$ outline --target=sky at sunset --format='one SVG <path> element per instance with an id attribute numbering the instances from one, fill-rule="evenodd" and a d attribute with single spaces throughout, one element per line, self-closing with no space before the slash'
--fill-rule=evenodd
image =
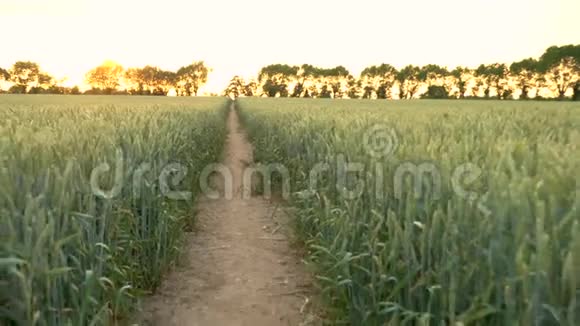
<path id="1" fill-rule="evenodd" d="M 261 0 L 228 1 L 218 0 L 205 1 L 165 0 L 161 1 L 105 0 L 0 0 L 0 67 L 8 68 L 17 60 L 37 61 L 44 70 L 59 79 L 67 77 L 66 85 L 82 83 L 86 72 L 107 59 L 118 62 L 125 67 L 155 65 L 165 69 L 175 70 L 196 60 L 204 60 L 212 69 L 206 91 L 221 91 L 233 75 L 254 76 L 262 66 L 273 63 L 303 64 L 308 63 L 323 67 L 343 65 L 356 75 L 366 66 L 385 62 L 401 68 L 405 64 L 421 65 L 431 63 L 454 67 L 458 65 L 474 66 L 481 63 L 510 62 L 532 56 L 538 56 L 550 45 L 580 44 L 580 30 L 578 26 L 579 0 L 427 0 L 393 1 L 364 0 L 352 1 L 303 0 L 283 1 Z"/>

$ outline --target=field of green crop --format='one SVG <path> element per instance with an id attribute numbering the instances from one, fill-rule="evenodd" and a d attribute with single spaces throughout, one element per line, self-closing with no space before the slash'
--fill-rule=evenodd
<path id="1" fill-rule="evenodd" d="M 0 96 L 0 325 L 97 325 L 115 323 L 129 313 L 136 296 L 156 286 L 162 273 L 176 256 L 180 243 L 180 236 L 191 222 L 191 205 L 198 191 L 197 175 L 206 164 L 219 161 L 226 132 L 225 125 L 226 99 L 97 97 Z M 169 195 L 179 191 L 192 193 L 178 198 Z M 183 181 L 176 172 L 178 167 L 184 173 Z M 168 180 L 162 184 L 161 176 Z"/>
<path id="2" fill-rule="evenodd" d="M 382 101 L 243 98 L 238 101 L 242 121 L 254 145 L 256 162 L 287 167 L 289 179 L 275 173 L 277 184 L 288 180 L 291 195 L 289 204 L 296 208 L 295 228 L 305 244 L 327 307 L 330 324 L 377 325 L 574 325 L 580 324 L 580 225 L 578 179 L 580 164 L 580 105 L 571 102 L 451 101 Z M 224 99 L 208 98 L 1 96 L 0 107 L 0 325 L 81 325 L 124 324 L 137 298 L 159 284 L 161 276 L 178 255 L 182 232 L 192 226 L 191 205 L 198 194 L 199 174 L 207 164 L 219 162 L 226 134 L 225 117 L 228 102 Z"/>
<path id="3" fill-rule="evenodd" d="M 580 325 L 580 220 L 577 184 L 580 165 L 580 106 L 576 103 L 480 101 L 387 101 L 272 99 L 248 99 L 239 100 L 242 118 L 254 144 L 256 161 L 263 163 L 281 163 L 289 169 L 292 203 L 297 209 L 296 226 L 307 245 L 310 260 L 316 268 L 317 278 L 329 306 L 329 318 L 335 318 L 334 324 L 371 325 Z M 315 184 L 310 181 L 311 171 L 318 171 Z M 348 167 L 359 167 L 353 174 Z"/>

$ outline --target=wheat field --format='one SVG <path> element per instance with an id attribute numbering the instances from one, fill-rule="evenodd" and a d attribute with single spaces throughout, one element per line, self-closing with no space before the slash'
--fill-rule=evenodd
<path id="1" fill-rule="evenodd" d="M 573 103 L 484 101 L 386 101 L 271 99 L 248 99 L 239 100 L 243 118 L 254 143 L 257 161 L 266 165 L 280 162 L 288 169 L 288 181 L 275 172 L 274 180 L 291 188 L 290 202 L 297 208 L 295 226 L 307 246 L 309 261 L 315 266 L 318 281 L 336 323 L 357 325 L 577 325 L 580 321 L 580 222 L 578 190 L 580 106 Z M 344 177 L 345 171 L 357 165 L 357 170 Z M 310 179 L 311 171 L 317 171 L 315 184 Z"/>
<path id="2" fill-rule="evenodd" d="M 198 191 L 197 177 L 202 167 L 219 159 L 225 135 L 226 100 L 222 99 L 170 99 L 114 97 L 33 97 L 3 96 L 0 106 L 0 217 L 1 242 L 0 247 L 0 309 L 3 320 L 21 325 L 90 325 L 117 324 L 133 309 L 136 298 L 154 288 L 179 251 L 182 233 L 193 223 L 190 211 Z M 175 201 L 164 195 L 157 178 L 169 164 L 178 164 L 187 172 L 175 187 L 190 193 L 190 197 Z"/>
<path id="3" fill-rule="evenodd" d="M 580 106 L 572 102 L 454 101 L 395 101 L 241 98 L 234 103 L 253 146 L 255 163 L 272 173 L 274 192 L 283 191 L 284 205 L 295 208 L 291 225 L 306 249 L 304 258 L 311 267 L 324 305 L 324 318 L 330 324 L 377 325 L 577 325 L 580 321 L 580 222 L 578 190 Z M 120 325 L 128 323 L 138 301 L 157 287 L 183 248 L 183 234 L 194 227 L 194 202 L 202 193 L 198 182 L 203 169 L 221 160 L 226 136 L 227 99 L 212 98 L 101 97 L 5 96 L 0 105 L 0 239 L 0 311 L 6 323 L 33 325 Z"/>

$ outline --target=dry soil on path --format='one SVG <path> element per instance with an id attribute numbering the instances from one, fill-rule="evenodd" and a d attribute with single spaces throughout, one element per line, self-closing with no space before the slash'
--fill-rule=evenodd
<path id="1" fill-rule="evenodd" d="M 288 229 L 283 223 L 285 213 L 277 204 L 258 196 L 242 198 L 242 178 L 244 171 L 252 162 L 252 147 L 240 125 L 237 111 L 232 103 L 227 123 L 229 131 L 225 149 L 223 164 L 231 171 L 233 178 L 233 198 L 227 199 L 222 195 L 217 200 L 202 196 L 197 203 L 196 231 L 187 235 L 185 252 L 181 262 L 167 277 L 154 295 L 144 300 L 139 320 L 141 325 L 218 326 L 242 326 L 307 325 L 311 316 L 307 313 L 311 281 L 297 253 L 290 246 Z M 222 182 L 216 182 L 215 187 L 223 190 Z"/>

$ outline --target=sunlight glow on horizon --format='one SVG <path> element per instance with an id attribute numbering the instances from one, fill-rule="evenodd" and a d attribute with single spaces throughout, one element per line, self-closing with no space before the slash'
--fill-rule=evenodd
<path id="1" fill-rule="evenodd" d="M 177 0 L 156 1 L 70 0 L 0 0 L 0 30 L 4 31 L 0 53 L 0 67 L 8 68 L 17 60 L 28 60 L 38 62 L 42 69 L 60 80 L 66 78 L 65 86 L 82 85 L 86 72 L 107 60 L 113 60 L 126 68 L 150 65 L 173 71 L 194 61 L 203 60 L 212 69 L 205 91 L 221 92 L 234 75 L 250 78 L 256 76 L 261 67 L 274 63 L 300 64 L 307 63 L 322 67 L 345 66 L 354 76 L 367 66 L 388 62 L 398 68 L 408 64 L 422 65 L 431 63 L 454 67 L 460 65 L 472 67 L 482 63 L 501 62 L 508 63 L 529 57 L 538 57 L 548 46 L 580 43 L 575 13 L 580 12 L 580 0 L 515 0 L 508 3 L 500 0 L 474 0 L 468 4 L 459 0 L 392 2 L 394 1 L 362 0 L 352 4 L 323 0 L 317 2 L 300 0 L 275 8 L 273 3 L 263 0 L 230 3 L 224 0 L 208 2 Z"/>

